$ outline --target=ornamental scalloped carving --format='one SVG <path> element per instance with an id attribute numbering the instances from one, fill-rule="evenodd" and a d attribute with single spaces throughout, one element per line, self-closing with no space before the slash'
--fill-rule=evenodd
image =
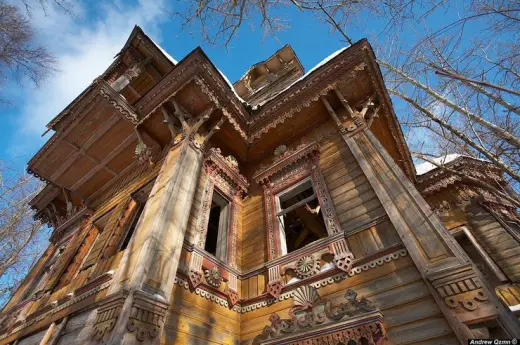
<path id="1" fill-rule="evenodd" d="M 274 155 L 278 157 L 279 156 L 280 156 L 286 152 L 287 150 L 287 146 L 285 145 L 281 145 L 277 147 L 274 152 Z"/>
<path id="2" fill-rule="evenodd" d="M 168 305 L 140 291 L 136 291 L 134 294 L 134 301 L 128 321 L 127 326 L 127 330 L 131 333 L 135 333 L 137 340 L 142 341 L 146 339 L 154 339 L 160 334 L 164 321 L 166 312 Z"/>
<path id="3" fill-rule="evenodd" d="M 150 166 L 154 166 L 153 160 L 152 151 L 144 142 L 140 141 L 136 146 L 135 151 L 135 155 L 138 160 L 138 163 Z"/>
<path id="4" fill-rule="evenodd" d="M 221 273 L 217 266 L 215 266 L 208 270 L 205 270 L 204 273 L 207 283 L 216 288 L 219 288 L 223 280 Z"/>
<path id="5" fill-rule="evenodd" d="M 320 299 L 317 289 L 309 285 L 304 285 L 306 286 L 302 286 L 295 290 L 293 297 L 294 301 L 294 305 L 298 307 L 308 308 L 312 308 Z"/>
<path id="6" fill-rule="evenodd" d="M 383 325 L 383 317 L 376 307 L 364 298 L 357 299 L 357 293 L 349 289 L 344 296 L 346 301 L 334 307 L 329 300 L 320 298 L 316 288 L 309 286 L 302 286 L 294 292 L 294 305 L 289 312 L 290 319 L 281 319 L 278 314 L 272 314 L 269 319 L 271 324 L 264 327 L 263 331 L 253 339 L 253 345 L 286 343 L 293 345 L 316 344 L 336 344 L 340 342 L 348 343 L 352 340 L 357 344 L 361 344 L 363 337 L 370 344 L 383 344 L 387 337 Z"/>
<path id="7" fill-rule="evenodd" d="M 98 308 L 95 323 L 93 327 L 94 329 L 93 338 L 99 341 L 113 329 L 118 319 L 122 309 L 125 299 L 129 292 L 125 290 L 121 290 L 121 291 L 113 295 L 107 296 L 105 300 L 101 302 L 101 306 Z"/>
<path id="8" fill-rule="evenodd" d="M 456 308 L 460 305 L 468 311 L 473 311 L 477 309 L 480 303 L 487 301 L 488 297 L 482 283 L 479 278 L 473 270 L 471 266 L 466 266 L 447 272 L 443 272 L 430 276 L 429 279 L 434 287 L 442 298 L 444 298 L 446 305 L 452 308 Z"/>
<path id="9" fill-rule="evenodd" d="M 126 103 L 120 94 L 115 92 L 113 88 L 109 86 L 106 82 L 102 81 L 100 84 L 101 86 L 99 90 L 99 94 L 121 114 L 125 118 L 131 122 L 132 124 L 137 125 L 138 123 L 137 115 L 133 111 L 130 105 Z"/>
<path id="10" fill-rule="evenodd" d="M 295 265 L 295 271 L 299 278 L 303 279 L 311 276 L 319 272 L 320 268 L 320 261 L 312 255 L 304 256 L 298 259 Z"/>

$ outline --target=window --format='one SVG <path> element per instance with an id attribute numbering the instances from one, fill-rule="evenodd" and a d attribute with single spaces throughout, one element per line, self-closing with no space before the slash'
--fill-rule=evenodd
<path id="1" fill-rule="evenodd" d="M 214 190 L 212 198 L 211 207 L 208 222 L 206 239 L 204 250 L 212 255 L 225 262 L 227 259 L 228 230 L 230 210 L 231 206 L 229 201 L 217 191 Z"/>
<path id="2" fill-rule="evenodd" d="M 136 211 L 133 216 L 130 224 L 125 233 L 119 249 L 119 251 L 123 251 L 127 248 L 130 241 L 132 237 L 143 210 L 144 208 L 144 203 L 138 203 L 136 207 Z"/>
<path id="3" fill-rule="evenodd" d="M 276 216 L 278 221 L 280 232 L 281 248 L 282 254 L 286 254 L 303 247 L 321 238 L 327 237 L 328 233 L 322 215 L 321 208 L 313 187 L 311 179 L 307 179 L 283 191 L 276 196 L 276 203 L 277 211 Z"/>
<path id="4" fill-rule="evenodd" d="M 149 182 L 139 190 L 132 195 L 133 202 L 137 203 L 135 207 L 136 207 L 135 212 L 133 212 L 132 218 L 123 236 L 120 244 L 119 251 L 122 251 L 126 249 L 135 231 L 137 225 L 141 216 L 152 189 L 155 182 L 155 179 Z"/>

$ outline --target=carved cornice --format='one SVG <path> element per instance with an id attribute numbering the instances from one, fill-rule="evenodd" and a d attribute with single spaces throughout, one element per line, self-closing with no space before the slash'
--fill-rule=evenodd
<path id="1" fill-rule="evenodd" d="M 450 162 L 445 164 L 446 168 L 463 173 L 481 180 L 496 181 L 502 181 L 503 179 L 499 169 L 496 166 L 489 162 L 480 160 L 465 156 L 461 156 Z M 463 177 L 454 174 L 440 167 L 439 167 L 417 177 L 417 188 L 423 193 L 429 194 L 437 191 L 450 185 L 463 180 Z"/>
<path id="2" fill-rule="evenodd" d="M 113 329 L 118 319 L 125 301 L 129 293 L 128 290 L 121 290 L 116 293 L 108 296 L 107 296 L 100 301 L 100 306 L 97 311 L 96 320 L 93 327 L 94 329 L 93 338 L 99 341 Z"/>
<path id="3" fill-rule="evenodd" d="M 232 195 L 239 195 L 243 197 L 248 193 L 249 184 L 246 178 L 239 172 L 238 165 L 238 161 L 232 156 L 224 157 L 219 148 L 211 148 L 207 154 L 205 164 L 207 169 L 218 174 L 228 182 L 235 191 Z"/>
<path id="4" fill-rule="evenodd" d="M 168 307 L 168 304 L 148 294 L 138 290 L 134 292 L 132 308 L 127 324 L 127 329 L 130 333 L 134 333 L 138 341 L 142 341 L 146 339 L 155 339 L 160 333 L 165 321 L 166 311 Z"/>
<path id="5" fill-rule="evenodd" d="M 300 161 L 314 157 L 319 151 L 319 147 L 316 142 L 304 143 L 291 150 L 286 150 L 278 155 L 271 164 L 265 165 L 261 165 L 258 171 L 254 173 L 253 178 L 255 182 L 262 185 L 269 184 L 272 177 L 284 169 L 290 167 Z"/>
<path id="6" fill-rule="evenodd" d="M 123 117 L 129 121 L 134 125 L 137 125 L 138 121 L 137 115 L 134 111 L 132 106 L 117 92 L 109 85 L 104 81 L 100 81 L 99 94 L 120 113 Z"/>
<path id="7" fill-rule="evenodd" d="M 162 102 L 156 100 L 166 98 L 192 78 L 201 87 L 201 91 L 209 97 L 214 103 L 220 107 L 224 115 L 241 135 L 247 141 L 247 121 L 249 115 L 220 74 L 200 48 L 196 48 L 176 66 L 144 96 L 140 99 L 136 105 L 141 118 L 145 117 L 156 109 L 158 103 Z M 232 111 L 228 106 L 232 106 Z"/>
<path id="8" fill-rule="evenodd" d="M 471 266 L 468 265 L 460 268 L 447 270 L 430 275 L 428 278 L 431 281 L 433 286 L 444 300 L 447 306 L 451 308 L 457 308 L 460 304 L 466 311 L 473 311 L 477 309 L 480 303 L 487 301 L 488 297 L 481 281 L 473 270 Z"/>

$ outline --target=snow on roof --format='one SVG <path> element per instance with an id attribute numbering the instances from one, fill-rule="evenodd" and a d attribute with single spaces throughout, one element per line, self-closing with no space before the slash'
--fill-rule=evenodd
<path id="1" fill-rule="evenodd" d="M 174 64 L 176 65 L 179 62 L 175 59 L 169 54 L 158 44 L 149 36 L 150 40 L 154 43 L 161 52 L 162 53 Z"/>
<path id="2" fill-rule="evenodd" d="M 416 168 L 417 175 L 422 175 L 436 168 L 437 168 L 437 166 L 429 162 L 425 162 L 415 165 L 415 170 Z M 457 154 L 449 154 L 447 155 L 432 159 L 430 160 L 440 165 L 443 165 L 448 163 L 462 156 L 463 155 Z"/>
<path id="3" fill-rule="evenodd" d="M 325 64 L 341 53 L 345 50 L 351 46 L 349 45 L 348 45 L 334 52 L 321 61 L 313 67 L 301 77 L 293 82 L 276 94 L 271 97 L 264 100 L 264 101 L 253 107 L 253 109 L 255 109 L 263 105 L 288 89 L 298 82 L 306 78 L 317 69 Z"/>
<path id="4" fill-rule="evenodd" d="M 217 68 L 218 72 L 219 72 L 230 87 L 233 92 L 238 99 L 243 103 L 247 103 L 246 101 L 241 98 L 235 90 L 234 86 L 233 85 L 227 77 L 221 70 Z"/>
<path id="5" fill-rule="evenodd" d="M 219 69 L 217 69 L 222 76 L 230 87 L 236 96 L 241 102 L 246 103 L 236 92 L 233 86 L 233 85 L 224 73 Z M 172 63 L 176 64 L 179 62 L 175 59 L 170 55 L 158 44 L 151 38 L 150 39 L 157 47 Z"/>

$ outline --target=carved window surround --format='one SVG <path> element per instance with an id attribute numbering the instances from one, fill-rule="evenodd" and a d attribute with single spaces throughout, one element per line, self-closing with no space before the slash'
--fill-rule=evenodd
<path id="1" fill-rule="evenodd" d="M 267 290 L 273 297 L 278 298 L 283 287 L 281 277 L 286 269 L 293 269 L 302 278 L 307 278 L 319 272 L 319 261 L 323 254 L 334 254 L 334 262 L 338 268 L 346 272 L 350 270 L 354 258 L 347 245 L 328 190 L 319 165 L 319 146 L 317 142 L 305 142 L 291 150 L 287 150 L 285 146 L 280 146 L 275 152 L 276 157 L 270 165 L 261 167 L 253 176 L 254 181 L 262 186 L 264 190 L 264 209 L 267 228 L 268 259 L 268 279 Z M 319 202 L 329 238 L 325 242 L 318 241 L 319 244 L 327 243 L 329 245 L 319 250 L 314 243 L 294 252 L 288 254 L 278 261 L 282 256 L 280 229 L 276 215 L 276 195 L 287 188 L 311 176 L 313 187 Z"/>
<path id="2" fill-rule="evenodd" d="M 55 229 L 51 237 L 51 242 L 59 240 L 69 227 L 74 225 L 78 221 L 84 218 L 87 218 L 93 214 L 92 210 L 85 206 L 81 208 L 75 209 L 67 218 L 57 222 L 55 222 L 59 224 Z"/>
<path id="3" fill-rule="evenodd" d="M 316 288 L 307 285 L 299 288 L 295 291 L 293 297 L 294 305 L 289 311 L 290 319 L 281 319 L 278 314 L 272 314 L 269 319 L 272 324 L 264 327 L 263 332 L 253 339 L 253 345 L 275 345 L 336 344 L 340 343 L 349 344 L 353 341 L 358 344 L 365 342 L 369 344 L 380 345 L 384 344 L 387 338 L 386 332 L 383 325 L 383 316 L 376 307 L 364 298 L 357 299 L 357 293 L 352 290 L 348 290 L 344 297 L 346 301 L 334 307 L 328 299 L 321 299 Z"/>
<path id="4" fill-rule="evenodd" d="M 215 264 L 203 271 L 204 258 L 207 258 L 206 263 L 221 261 L 204 252 L 204 248 L 213 193 L 215 189 L 230 201 L 230 217 L 227 232 L 227 260 L 225 264 L 236 270 L 237 266 L 237 243 L 239 208 L 241 207 L 241 199 L 246 195 L 249 185 L 247 179 L 239 173 L 238 163 L 234 157 L 230 156 L 224 157 L 219 148 L 211 148 L 207 153 L 204 164 L 206 176 L 200 188 L 203 187 L 201 205 L 197 219 L 196 233 L 193 244 L 194 248 L 190 257 L 188 277 L 193 290 L 202 282 L 202 276 L 206 275 L 206 280 L 214 286 L 220 285 L 224 273 L 222 265 Z M 229 270 L 225 272 L 228 280 L 228 292 L 230 304 L 234 305 L 238 300 L 237 272 Z"/>

